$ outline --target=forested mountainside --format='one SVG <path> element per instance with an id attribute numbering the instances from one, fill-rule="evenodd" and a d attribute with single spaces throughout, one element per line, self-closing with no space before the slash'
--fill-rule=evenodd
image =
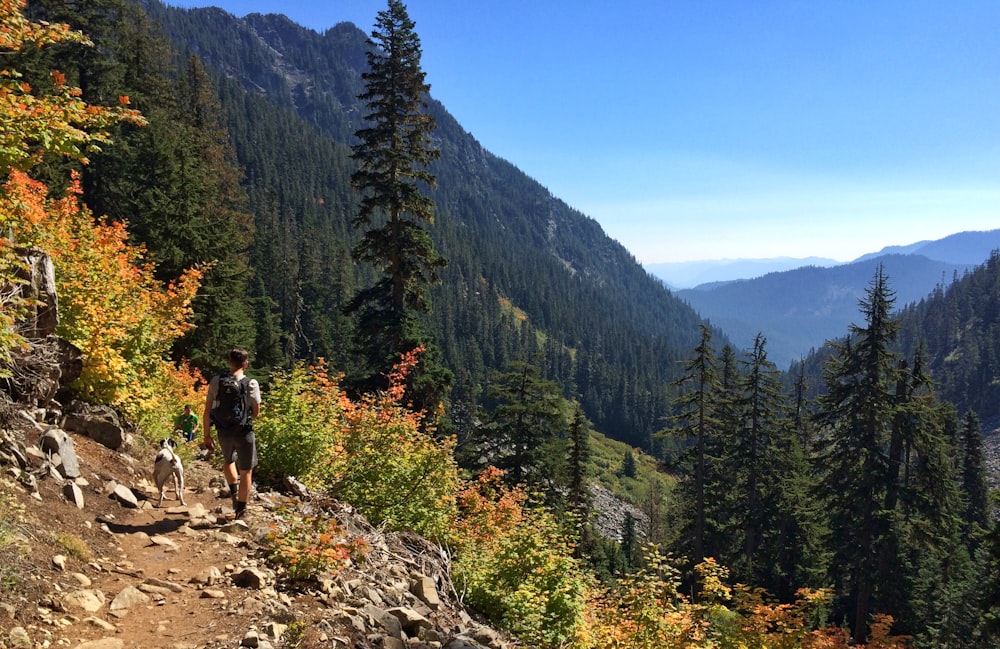
<path id="1" fill-rule="evenodd" d="M 213 118 L 212 86 L 218 87 L 218 129 L 207 139 L 232 141 L 232 166 L 243 172 L 242 198 L 234 193 L 232 213 L 252 217 L 252 225 L 223 236 L 239 238 L 256 229 L 251 241 L 234 245 L 248 266 L 245 307 L 222 328 L 203 318 L 204 329 L 219 332 L 212 340 L 190 341 L 188 355 L 206 364 L 226 341 L 255 334 L 255 357 L 262 365 L 279 366 L 294 358 L 327 358 L 334 366 L 350 372 L 350 328 L 341 308 L 370 277 L 353 263 L 349 252 L 357 237 L 349 224 L 358 207 L 350 182 L 350 145 L 365 113 L 356 97 L 361 91 L 366 35 L 352 24 L 339 24 L 322 35 L 294 24 L 284 17 L 252 15 L 241 21 L 217 9 L 181 10 L 153 2 L 142 3 L 154 22 L 99 21 L 92 16 L 67 15 L 58 4 L 39 0 L 38 6 L 54 5 L 68 23 L 90 29 L 109 70 L 102 83 L 116 86 L 114 96 L 127 93 L 152 122 L 145 135 L 134 135 L 155 151 L 162 139 L 176 137 L 171 125 L 205 114 L 194 130 Z M 680 359 L 696 344 L 699 316 L 652 279 L 623 247 L 606 236 L 595 221 L 574 210 L 509 163 L 489 153 L 433 99 L 429 105 L 438 122 L 434 138 L 443 155 L 430 168 L 437 178 L 435 223 L 430 229 L 437 248 L 450 262 L 434 292 L 430 329 L 442 352 L 444 365 L 455 373 L 452 416 L 458 420 L 481 395 L 490 375 L 517 360 L 533 361 L 570 396 L 576 394 L 596 429 L 635 445 L 646 445 L 667 414 Z M 90 171 L 101 211 L 126 217 L 156 259 L 178 247 L 175 231 L 167 238 L 155 211 L 130 203 L 135 192 L 114 194 L 121 146 L 99 158 Z M 173 102 L 157 94 L 154 71 L 175 80 L 203 103 L 177 107 L 174 119 L 146 109 Z M 163 47 L 123 52 L 125 27 L 138 39 L 168 35 L 173 47 L 176 74 L 163 69 Z M 173 152 L 149 163 L 160 165 L 159 178 L 145 178 L 148 187 L 165 181 Z M 190 223 L 191 238 L 217 236 L 207 224 Z M 231 279 L 244 271 L 225 272 L 225 263 L 215 274 Z M 205 221 L 211 221 L 213 201 L 205 202 Z M 188 262 L 214 258 L 207 253 L 195 258 L 178 256 Z M 114 6 L 110 0 L 78 10 L 94 12 L 97 5 Z"/>
<path id="2" fill-rule="evenodd" d="M 535 647 L 771 646 L 966 649 L 997 646 L 1000 536 L 989 491 L 980 419 L 939 398 L 924 351 L 901 354 L 896 295 L 883 265 L 870 280 L 847 338 L 831 342 L 820 395 L 807 401 L 802 380 L 785 390 L 761 336 L 741 355 L 704 324 L 676 370 L 653 366 L 673 354 L 665 335 L 685 329 L 651 321 L 649 310 L 604 292 L 647 286 L 644 273 L 611 274 L 630 258 L 585 228 L 588 222 L 474 147 L 483 157 L 476 188 L 457 197 L 491 196 L 489 216 L 506 238 L 490 239 L 439 190 L 438 242 L 468 276 L 441 287 L 457 338 L 495 354 L 540 352 L 534 363 L 507 363 L 471 416 L 471 439 L 439 434 L 443 414 L 474 403 L 473 364 L 457 382 L 469 399 L 425 411 L 412 408 L 407 371 L 416 368 L 412 347 L 395 355 L 385 390 L 360 394 L 322 362 L 290 363 L 267 378 L 267 408 L 253 424 L 262 459 L 253 476 L 262 482 L 341 497 L 377 524 L 446 542 L 464 600 Z M 2 249 L 4 268 L 44 279 L 36 293 L 8 295 L 0 341 L 0 367 L 7 375 L 5 399 L 21 398 L 29 417 L 0 408 L 0 419 L 25 427 L 2 454 L 22 486 L 34 483 L 21 441 L 66 422 L 90 401 L 118 434 L 108 450 L 122 447 L 126 430 L 113 415 L 118 408 L 136 423 L 136 441 L 171 429 L 177 404 L 204 401 L 204 379 L 177 357 L 208 365 L 226 345 L 255 341 L 256 359 L 281 364 L 345 347 L 352 325 L 337 307 L 366 279 L 346 259 L 350 197 L 336 164 L 351 167 L 343 144 L 235 79 L 215 78 L 194 55 L 171 67 L 172 54 L 152 21 L 125 0 L 37 0 L 25 22 L 19 2 L 0 5 L 9 48 L 1 87 L 7 94 L 4 153 L 11 162 L 0 208 L 10 240 L 37 248 L 26 261 L 12 245 Z M 661 391 L 678 390 L 665 431 L 678 446 L 664 449 L 676 475 L 642 482 L 633 448 L 595 453 L 583 409 L 559 395 L 573 388 L 595 392 L 627 417 L 655 411 Z M 610 540 L 590 526 L 590 480 L 609 471 L 621 475 L 647 524 L 625 515 L 619 536 Z M 289 570 L 339 552 L 328 520 L 285 534 Z M 948 308 L 964 340 L 996 323 L 994 303 L 983 297 Z M 394 79 L 392 47 L 370 53 L 366 95 Z M 390 0 L 373 38 L 380 43 L 397 24 L 406 43 L 414 43 L 402 1 Z M 515 236 L 532 268 L 488 264 L 494 249 Z M 652 388 L 623 370 L 650 367 L 663 374 L 682 373 L 674 388 Z M 424 77 L 411 67 L 404 113 L 430 126 L 418 112 Z M 599 366 L 585 363 L 599 346 L 591 334 L 625 350 Z M 97 45 L 81 51 L 82 36 L 48 20 L 67 20 L 86 27 Z M 613 326 L 573 339 L 571 318 Z M 568 295 L 517 293 L 529 276 L 540 291 L 567 290 Z M 502 178 L 521 192 L 501 195 L 490 185 Z M 278 141 L 263 150 L 248 146 L 254 138 Z M 974 292 L 995 293 L 995 282 L 984 279 Z M 583 311 L 554 312 L 572 298 Z M 243 113 L 223 111 L 224 102 L 242 102 Z M 320 175 L 301 160 L 330 163 Z M 622 308 L 621 314 L 588 313 L 594 307 Z M 66 393 L 53 383 L 65 364 Z M 990 367 L 970 381 L 993 383 Z M 362 245 L 383 227 L 370 221 Z M 461 150 L 441 139 L 446 159 Z M 577 378 L 560 386 L 541 375 Z M 607 376 L 621 379 L 618 384 L 582 380 Z M 57 479 L 46 457 L 45 480 Z"/>
<path id="3" fill-rule="evenodd" d="M 704 317 L 724 331 L 739 349 L 751 348 L 755 336 L 762 332 L 768 341 L 769 358 L 781 368 L 787 368 L 792 361 L 800 359 L 827 341 L 844 335 L 848 326 L 857 315 L 857 305 L 878 265 L 882 264 L 895 291 L 899 307 L 924 298 L 937 287 L 946 285 L 972 265 L 936 261 L 920 255 L 895 254 L 828 268 L 809 266 L 787 271 L 770 273 L 758 278 L 702 286 L 677 292 L 677 296 L 685 300 Z"/>
<path id="4" fill-rule="evenodd" d="M 954 404 L 959 415 L 971 409 L 983 420 L 993 420 L 1000 415 L 1000 321 L 1000 257 L 995 250 L 988 260 L 963 275 L 947 286 L 939 285 L 925 298 L 907 305 L 901 304 L 897 294 L 900 328 L 894 349 L 911 359 L 919 352 L 941 398 Z M 819 394 L 823 385 L 822 374 L 824 361 L 829 357 L 830 349 L 824 346 L 806 357 L 801 364 L 794 364 L 790 373 L 793 377 L 801 371 L 805 375 L 811 397 Z"/>

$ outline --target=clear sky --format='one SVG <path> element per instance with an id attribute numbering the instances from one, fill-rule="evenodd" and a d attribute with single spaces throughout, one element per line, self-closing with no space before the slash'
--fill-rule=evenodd
<path id="1" fill-rule="evenodd" d="M 559 198 L 593 218 L 644 263 L 710 259 L 820 256 L 846 261 L 889 245 L 903 245 L 960 231 L 1000 229 L 1000 3 L 995 0 L 792 1 L 746 0 L 410 0 L 406 4 L 423 46 L 423 65 L 432 93 L 486 149 L 512 162 Z M 218 6 L 235 14 L 281 13 L 317 32 L 347 20 L 369 33 L 385 0 L 167 0 L 174 6 Z"/>

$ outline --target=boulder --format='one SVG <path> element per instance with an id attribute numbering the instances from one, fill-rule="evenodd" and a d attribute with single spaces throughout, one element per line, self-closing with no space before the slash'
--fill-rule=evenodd
<path id="1" fill-rule="evenodd" d="M 434 580 L 430 577 L 426 576 L 420 576 L 412 581 L 410 587 L 410 592 L 415 595 L 431 609 L 435 611 L 440 608 L 441 603 Z"/>
<path id="2" fill-rule="evenodd" d="M 126 438 L 126 434 L 120 423 L 117 415 L 110 407 L 104 406 L 91 407 L 85 404 L 73 403 L 73 409 L 65 416 L 62 426 L 65 430 L 86 435 L 110 449 L 117 450 L 122 446 Z"/>
<path id="3" fill-rule="evenodd" d="M 375 606 L 369 604 L 364 607 L 363 612 L 370 618 L 380 625 L 390 637 L 400 640 L 404 639 L 402 626 L 398 618 L 390 613 Z"/>
<path id="4" fill-rule="evenodd" d="M 42 434 L 39 441 L 39 445 L 43 451 L 49 453 L 53 463 L 64 478 L 73 479 L 81 476 L 79 462 L 74 448 L 72 439 L 63 431 L 57 428 L 51 428 Z M 56 453 L 59 458 L 59 462 L 54 461 Z"/>
<path id="5" fill-rule="evenodd" d="M 67 500 L 79 509 L 84 509 L 85 505 L 84 496 L 83 492 L 77 484 L 73 483 L 68 483 L 63 486 L 63 494 Z"/>

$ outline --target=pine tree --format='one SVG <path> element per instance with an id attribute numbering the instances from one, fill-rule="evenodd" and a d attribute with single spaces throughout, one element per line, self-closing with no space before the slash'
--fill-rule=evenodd
<path id="1" fill-rule="evenodd" d="M 670 435 L 692 441 L 693 445 L 686 455 L 686 465 L 678 485 L 682 501 L 682 515 L 689 518 L 681 532 L 681 547 L 694 562 L 699 562 L 708 555 L 706 489 L 711 477 L 710 452 L 718 439 L 720 423 L 718 414 L 720 387 L 714 349 L 711 345 L 711 331 L 706 325 L 700 325 L 701 338 L 692 357 L 685 364 L 684 374 L 675 384 L 681 388 L 689 388 L 674 401 L 677 412 L 673 418 L 677 425 L 668 430 Z"/>
<path id="2" fill-rule="evenodd" d="M 551 468 L 550 458 L 553 442 L 565 435 L 567 406 L 556 383 L 541 378 L 539 369 L 530 363 L 513 363 L 510 371 L 498 376 L 491 386 L 488 397 L 495 405 L 487 420 L 475 433 L 477 452 L 480 458 L 507 472 L 511 484 L 526 482 L 539 486 L 551 484 L 553 476 L 545 474 L 545 468 Z"/>
<path id="3" fill-rule="evenodd" d="M 835 553 L 832 568 L 842 614 L 850 621 L 854 642 L 865 643 L 871 613 L 880 609 L 873 608 L 879 555 L 887 534 L 884 501 L 889 463 L 884 450 L 889 447 L 891 430 L 895 415 L 893 406 L 898 375 L 898 356 L 890 349 L 899 328 L 892 315 L 895 295 L 880 264 L 860 304 L 865 326 L 852 324 L 847 339 L 833 343 L 834 353 L 824 370 L 827 392 L 819 398 L 817 417 L 826 438 L 820 465 L 825 468 L 824 485 L 828 500 Z"/>
<path id="4" fill-rule="evenodd" d="M 989 489 L 986 481 L 985 462 L 983 454 L 981 426 L 978 416 L 972 411 L 968 411 L 964 417 L 961 429 L 961 481 L 966 503 L 964 519 L 965 525 L 964 535 L 966 544 L 970 552 L 975 552 L 980 538 L 988 529 L 990 517 Z"/>
<path id="5" fill-rule="evenodd" d="M 627 448 L 624 453 L 621 473 L 624 477 L 631 478 L 635 478 L 637 474 L 637 467 L 634 453 L 631 448 Z"/>
<path id="6" fill-rule="evenodd" d="M 358 341 L 366 360 L 368 375 L 362 384 L 368 388 L 384 387 L 384 375 L 402 354 L 429 343 L 419 316 L 430 311 L 429 287 L 439 280 L 438 271 L 448 263 L 437 251 L 424 224 L 433 223 L 434 203 L 424 192 L 435 185 L 435 176 L 425 167 L 440 154 L 430 141 L 436 120 L 426 111 L 429 86 L 420 65 L 421 51 L 419 37 L 402 1 L 389 0 L 387 9 L 379 13 L 368 43 L 368 71 L 362 74 L 367 89 L 357 97 L 368 105 L 367 126 L 355 132 L 359 142 L 353 147 L 353 157 L 359 166 L 350 179 L 362 196 L 353 225 L 364 233 L 352 252 L 357 261 L 375 266 L 383 276 L 373 285 L 358 292 L 347 309 L 358 316 Z M 409 384 L 411 401 L 416 408 L 435 412 L 451 381 L 450 373 L 440 367 L 433 353 L 425 354 Z"/>
<path id="7" fill-rule="evenodd" d="M 569 497 L 571 509 L 582 517 L 590 507 L 590 496 L 587 483 L 588 469 L 591 454 L 590 433 L 590 426 L 578 403 L 568 430 L 569 444 Z"/>
<path id="8" fill-rule="evenodd" d="M 740 526 L 744 545 L 739 567 L 745 580 L 757 584 L 755 560 L 765 533 L 772 526 L 775 516 L 777 482 L 775 445 L 782 423 L 783 396 L 776 366 L 767 358 L 766 339 L 758 332 L 747 360 L 742 362 L 744 369 L 738 406 L 743 420 L 732 452 L 734 457 L 723 472 L 740 481 L 740 493 L 742 501 L 738 516 L 742 519 Z"/>

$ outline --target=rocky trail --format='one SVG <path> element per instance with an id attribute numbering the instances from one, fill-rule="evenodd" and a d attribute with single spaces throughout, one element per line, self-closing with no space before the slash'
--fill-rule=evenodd
<path id="1" fill-rule="evenodd" d="M 18 431 L 0 430 L 0 649 L 64 647 L 83 649 L 279 647 L 324 648 L 356 647 L 478 649 L 506 649 L 516 645 L 500 633 L 476 621 L 463 609 L 448 577 L 448 557 L 440 548 L 415 535 L 384 534 L 344 505 L 270 493 L 255 493 L 246 520 L 232 520 L 230 503 L 218 467 L 193 455 L 185 464 L 186 505 L 180 505 L 169 488 L 161 509 L 151 473 L 155 451 L 111 450 L 91 438 L 37 424 Z M 364 557 L 317 581 L 291 583 L 265 561 L 266 535 L 276 530 L 289 515 L 312 515 L 321 511 L 336 517 L 347 534 L 365 541 L 368 551 Z M 59 453 L 43 451 L 46 436 L 60 443 L 68 469 Z"/>

